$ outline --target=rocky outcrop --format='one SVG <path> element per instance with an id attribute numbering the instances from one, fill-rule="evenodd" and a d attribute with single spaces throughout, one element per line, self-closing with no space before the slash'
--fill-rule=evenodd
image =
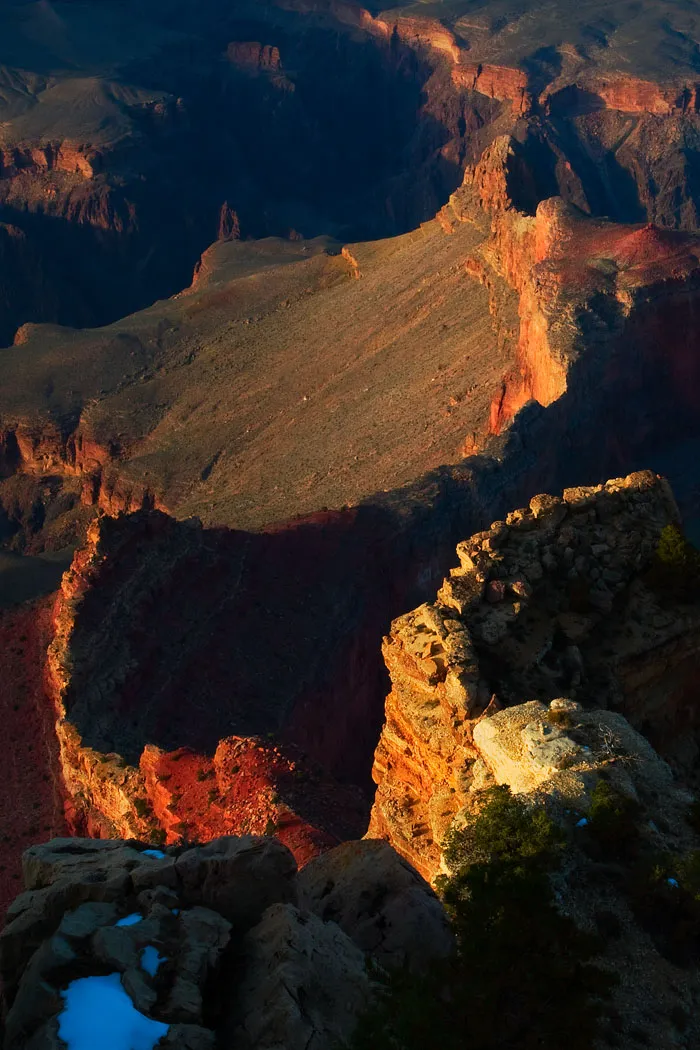
<path id="1" fill-rule="evenodd" d="M 58 839 L 27 851 L 24 860 L 25 891 L 12 905 L 0 942 L 0 970 L 6 1014 L 5 1048 L 12 1050 L 37 1045 L 60 1047 L 70 1021 L 71 996 L 79 982 L 84 1003 L 99 982 L 110 981 L 129 1009 L 159 1025 L 164 1046 L 206 1050 L 225 1038 L 242 1047 L 299 1050 L 347 1045 L 360 1014 L 372 1003 L 373 991 L 367 964 L 416 956 L 418 930 L 425 936 L 420 962 L 423 966 L 445 950 L 445 915 L 429 887 L 383 844 L 354 843 L 355 898 L 362 908 L 348 907 L 339 923 L 316 914 L 318 901 L 306 892 L 300 904 L 294 859 L 286 848 L 273 838 L 220 839 L 204 847 L 162 851 L 131 842 Z M 411 881 L 411 909 L 402 925 L 401 910 Z M 382 934 L 388 914 L 393 916 L 390 928 Z M 373 867 L 380 850 L 382 866 Z M 99 1039 L 99 1012 L 94 1033 Z"/>
<path id="2" fill-rule="evenodd" d="M 426 958 L 442 958 L 449 955 L 453 947 L 453 936 L 440 901 L 426 892 L 426 884 L 416 871 L 384 841 L 366 839 L 359 842 L 347 842 L 310 861 L 299 874 L 298 883 L 301 903 L 327 922 L 336 923 L 355 943 L 387 969 L 406 969 L 420 971 Z M 369 895 L 368 884 L 376 889 L 376 894 Z"/>
<path id="3" fill-rule="evenodd" d="M 645 373 L 655 372 L 684 411 L 693 411 L 687 401 L 700 386 L 700 378 L 696 373 L 698 356 L 691 327 L 680 318 L 693 312 L 700 290 L 700 238 L 659 228 L 653 225 L 624 226 L 587 218 L 576 208 L 557 197 L 541 202 L 531 216 L 517 202 L 525 199 L 533 174 L 514 140 L 500 136 L 485 151 L 477 165 L 467 169 L 463 186 L 440 213 L 445 230 L 453 229 L 456 222 L 474 222 L 475 206 L 490 215 L 492 236 L 470 268 L 485 283 L 490 269 L 503 276 L 519 295 L 519 333 L 516 368 L 504 380 L 503 389 L 492 406 L 491 427 L 495 433 L 507 425 L 529 399 L 547 406 L 565 394 L 573 377 L 583 389 L 573 391 L 580 397 L 588 384 L 577 373 L 593 364 L 605 384 L 615 380 L 621 358 L 632 341 Z M 662 342 L 655 337 L 663 330 Z"/>
<path id="4" fill-rule="evenodd" d="M 367 805 L 359 789 L 339 783 L 295 742 L 288 711 L 270 704 L 262 711 L 254 701 L 212 710 L 207 722 L 204 695 L 224 697 L 214 666 L 203 657 L 202 625 L 211 624 L 212 656 L 229 652 L 217 639 L 236 629 L 228 611 L 249 543 L 246 537 L 224 530 L 208 534 L 197 521 L 182 525 L 158 514 L 97 520 L 88 528 L 88 541 L 64 577 L 54 614 L 54 631 L 47 662 L 47 688 L 54 708 L 70 827 L 96 836 L 157 837 L 169 842 L 237 833 L 277 833 L 301 862 L 363 828 Z M 202 572 L 212 580 L 198 592 L 205 605 L 197 612 L 193 603 L 179 628 L 173 620 L 157 638 L 152 626 L 153 657 L 143 659 L 142 632 L 165 600 L 163 589 L 176 585 L 180 596 L 191 573 L 202 581 Z M 196 693 L 190 660 L 207 662 L 199 736 L 192 732 L 191 713 Z M 248 735 L 219 737 L 223 727 L 237 725 Z M 227 656 L 221 662 L 221 674 L 231 681 Z M 188 740 L 189 747 L 179 747 L 179 738 Z"/>
<path id="5" fill-rule="evenodd" d="M 306 1048 L 347 1045 L 359 1015 L 367 1009 L 372 1000 L 371 987 L 363 954 L 335 923 L 326 923 L 289 905 L 280 904 L 268 909 L 259 925 L 247 936 L 243 951 L 244 978 L 238 991 L 241 1019 L 233 1031 L 236 1046 L 250 1050 L 278 1050 L 283 1046 Z"/>
<path id="6" fill-rule="evenodd" d="M 686 776 L 691 773 L 698 731 L 680 697 L 679 677 L 695 675 L 694 657 L 689 655 L 677 679 L 657 655 L 675 643 L 695 655 L 700 644 L 698 612 L 692 605 L 670 607 L 643 583 L 663 527 L 677 521 L 677 511 L 668 484 L 648 471 L 596 487 L 567 489 L 561 497 L 541 496 L 457 547 L 460 564 L 445 581 L 435 600 L 396 620 L 383 648 L 393 687 L 386 704 L 386 721 L 376 753 L 373 776 L 378 785 L 368 834 L 385 838 L 428 879 L 440 869 L 441 844 L 449 827 L 487 772 L 503 783 L 517 774 L 517 789 L 531 790 L 554 774 L 558 762 L 542 763 L 536 776 L 522 756 L 537 755 L 545 708 L 537 704 L 523 710 L 525 737 L 515 750 L 509 743 L 510 767 L 504 757 L 498 727 L 513 722 L 503 706 L 571 697 L 591 708 L 619 712 L 581 715 L 605 737 L 620 734 L 620 712 L 647 735 Z M 586 755 L 550 726 L 545 735 L 553 756 L 561 749 L 562 768 L 578 763 L 585 771 Z M 643 674 L 630 691 L 631 666 L 649 667 L 645 683 Z M 655 697 L 678 696 L 675 708 Z M 654 700 L 644 704 L 645 687 Z"/>

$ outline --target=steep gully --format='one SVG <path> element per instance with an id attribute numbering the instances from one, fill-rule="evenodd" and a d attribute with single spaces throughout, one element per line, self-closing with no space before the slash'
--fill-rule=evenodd
<path id="1" fill-rule="evenodd" d="M 82 570 L 99 548 L 99 528 L 67 578 L 54 613 L 56 625 L 47 692 L 68 717 L 61 738 L 65 773 L 73 798 L 67 814 L 72 827 L 145 834 L 156 825 L 139 813 L 145 780 L 121 790 L 130 776 L 148 777 L 100 755 L 113 750 L 134 763 L 147 743 L 171 751 L 184 741 L 200 750 L 194 782 L 206 785 L 216 744 L 234 732 L 244 737 L 274 733 L 277 748 L 300 748 L 327 776 L 365 786 L 382 716 L 386 682 L 377 642 L 392 617 L 430 596 L 452 559 L 455 542 L 541 491 L 623 473 L 696 436 L 700 382 L 692 321 L 700 283 L 695 238 L 645 225 L 630 230 L 585 220 L 561 204 L 546 203 L 531 215 L 549 176 L 581 204 L 596 192 L 563 156 L 541 166 L 542 149 L 554 159 L 540 115 L 512 125 L 513 136 L 495 140 L 480 162 L 469 166 L 464 184 L 441 213 L 446 232 L 458 221 L 488 221 L 492 232 L 490 251 L 466 264 L 486 282 L 494 266 L 516 286 L 521 296 L 520 369 L 507 378 L 492 415 L 495 437 L 486 454 L 440 470 L 398 491 L 380 495 L 353 510 L 328 513 L 252 535 L 222 531 L 197 541 L 224 547 L 219 557 L 239 583 L 207 609 L 215 634 L 198 652 L 200 680 L 185 660 L 174 672 L 167 653 L 156 646 L 142 666 L 111 682 L 112 695 L 125 710 L 144 694 L 143 673 L 157 702 L 146 723 L 103 729 L 103 712 L 70 707 L 70 681 L 60 680 L 61 652 L 72 657 L 74 599 L 92 583 Z M 56 433 L 47 444 L 29 429 L 4 435 L 5 472 L 58 470 L 68 460 L 70 473 L 80 476 L 80 442 Z M 488 72 L 490 93 L 506 96 L 520 114 L 530 105 L 516 79 Z M 202 703 L 194 742 L 191 718 L 192 685 L 205 677 L 219 703 Z M 168 585 L 185 605 L 197 591 L 188 573 L 173 576 Z M 295 625 L 284 652 L 276 646 L 277 666 L 267 665 L 283 622 Z M 139 529 L 190 530 L 146 514 Z M 113 610 L 122 590 L 109 585 L 93 599 Z M 215 674 L 208 659 L 224 636 L 230 640 Z M 653 106 L 668 105 L 667 119 L 695 121 L 671 100 Z M 625 105 L 648 104 L 648 94 L 629 86 Z M 131 563 L 121 554 L 105 568 L 115 576 Z M 151 780 L 151 799 L 172 774 Z M 482 88 L 484 71 L 476 71 L 469 90 Z M 98 764 L 104 767 L 106 791 L 94 779 Z M 83 636 L 84 652 L 95 642 L 91 626 Z M 118 637 L 127 638 L 129 628 L 119 621 Z M 136 565 L 146 563 L 136 544 Z M 244 700 L 256 714 L 246 717 Z M 270 706 L 260 714 L 260 698 Z M 674 225 L 688 221 L 677 213 Z"/>

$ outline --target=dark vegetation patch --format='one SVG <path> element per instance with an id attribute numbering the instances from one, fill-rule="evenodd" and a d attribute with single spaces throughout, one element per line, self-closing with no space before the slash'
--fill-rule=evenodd
<path id="1" fill-rule="evenodd" d="M 363 1019 L 357 1034 L 355 1050 L 386 1047 L 398 1050 L 509 1050 L 559 1049 L 562 1045 L 578 1050 L 589 1050 L 615 979 L 591 962 L 602 946 L 599 938 L 582 932 L 557 909 L 549 875 L 557 866 L 565 838 L 543 808 L 529 809 L 503 786 L 485 792 L 485 802 L 479 813 L 468 818 L 464 829 L 450 832 L 445 853 L 453 874 L 442 879 L 439 888 L 453 925 L 457 948 L 451 959 L 432 963 L 426 974 L 415 976 L 404 972 L 392 975 L 385 984 L 379 1006 Z"/>

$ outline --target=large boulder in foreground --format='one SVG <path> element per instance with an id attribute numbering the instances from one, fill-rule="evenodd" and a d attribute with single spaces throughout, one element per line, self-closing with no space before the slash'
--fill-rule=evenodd
<path id="1" fill-rule="evenodd" d="M 430 959 L 449 954 L 453 946 L 453 939 L 443 907 L 430 886 L 388 843 L 380 840 L 364 840 L 357 842 L 348 842 L 309 862 L 301 872 L 298 878 L 301 902 L 326 922 L 335 922 L 364 950 L 385 966 L 418 969 Z"/>
<path id="2" fill-rule="evenodd" d="M 437 898 L 420 877 L 386 843 L 349 843 L 328 854 L 323 867 L 311 868 L 301 885 L 292 853 L 274 837 L 220 838 L 202 846 L 158 849 L 123 840 L 57 839 L 31 848 L 24 856 L 25 890 L 9 908 L 7 925 L 0 935 L 0 969 L 6 1025 L 5 1050 L 61 1050 L 65 1043 L 66 1007 L 75 991 L 99 995 L 102 981 L 123 1000 L 123 1008 L 160 1033 L 158 1045 L 176 1050 L 209 1050 L 222 1043 L 241 1050 L 335 1050 L 349 1045 L 358 1016 L 370 1006 L 375 989 L 368 975 L 372 965 L 415 965 L 452 949 L 447 921 Z M 110 1024 L 96 1007 L 95 1046 L 101 1042 L 99 1023 Z"/>
<path id="3" fill-rule="evenodd" d="M 241 1050 L 284 1050 L 295 1047 L 317 1050 L 346 1045 L 353 1031 L 359 1014 L 370 1005 L 372 994 L 364 954 L 335 923 L 322 921 L 315 915 L 300 911 L 291 905 L 278 904 L 268 908 L 261 921 L 246 937 L 243 949 L 244 978 L 238 990 L 237 1011 L 240 1019 L 233 1032 L 233 1045 Z"/>

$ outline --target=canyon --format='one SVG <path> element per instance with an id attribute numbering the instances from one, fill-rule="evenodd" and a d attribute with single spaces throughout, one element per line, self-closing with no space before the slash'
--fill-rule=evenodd
<path id="1" fill-rule="evenodd" d="M 552 4 L 524 15 L 509 1 L 383 7 L 327 0 L 88 3 L 56 1 L 7 4 L 0 15 L 0 554 L 0 719 L 13 762 L 3 798 L 2 909 L 16 895 L 21 852 L 35 840 L 63 834 L 140 841 L 170 850 L 227 836 L 276 836 L 304 870 L 348 839 L 383 837 L 428 881 L 443 870 L 441 838 L 476 786 L 492 777 L 473 740 L 501 708 L 575 695 L 587 708 L 622 713 L 692 787 L 699 741 L 691 691 L 698 660 L 696 609 L 661 609 L 642 578 L 664 525 L 681 522 L 691 535 L 700 517 L 697 459 L 700 362 L 696 319 L 700 300 L 700 62 L 693 42 L 700 20 L 693 4 Z M 542 578 L 507 563 L 536 539 L 552 548 L 524 560 L 549 565 Z M 516 636 L 521 621 L 535 634 L 525 645 Z"/>
<path id="2" fill-rule="evenodd" d="M 46 689 L 59 717 L 56 728 L 69 829 L 82 823 L 90 838 L 60 836 L 25 850 L 22 860 L 23 893 L 14 892 L 0 940 L 4 1045 L 13 1050 L 41 1042 L 58 1050 L 67 1039 L 68 1003 L 77 981 L 115 981 L 141 1016 L 157 1021 L 163 1046 L 210 1050 L 221 1038 L 240 1049 L 351 1045 L 360 1019 L 373 1016 L 383 985 L 377 973 L 425 980 L 427 967 L 454 967 L 461 935 L 448 894 L 445 908 L 429 883 L 454 872 L 449 834 L 484 812 L 508 785 L 531 820 L 552 821 L 563 863 L 551 876 L 558 911 L 591 937 L 596 963 L 619 976 L 602 1008 L 596 1046 L 693 1046 L 699 1032 L 693 1006 L 700 994 L 695 950 L 693 915 L 676 911 L 687 898 L 687 858 L 697 857 L 698 831 L 692 808 L 700 738 L 694 692 L 700 648 L 698 561 L 658 560 L 665 536 L 680 537 L 678 509 L 668 482 L 649 470 L 596 485 L 571 487 L 558 496 L 540 494 L 456 547 L 460 565 L 450 571 L 434 600 L 395 620 L 383 649 L 392 684 L 373 771 L 377 792 L 366 837 L 353 841 L 351 797 L 327 776 L 315 783 L 306 755 L 294 766 L 292 744 L 237 737 L 220 742 L 212 760 L 188 747 L 168 754 L 146 743 L 136 768 L 107 747 L 138 748 L 156 720 L 177 714 L 172 678 L 191 690 L 198 679 L 185 665 L 195 651 L 210 665 L 213 655 L 175 621 L 190 618 L 209 628 L 227 613 L 205 587 L 211 575 L 228 591 L 233 535 L 204 535 L 199 522 L 180 523 L 155 510 L 93 522 L 44 624 L 51 635 Z M 602 837 L 601 788 L 624 801 L 633 839 Z M 157 637 L 152 612 L 174 580 L 188 600 L 171 609 Z M 136 675 L 139 698 L 151 697 L 144 719 L 128 724 L 125 706 Z M 646 890 L 637 883 L 639 852 L 656 863 Z M 211 784 L 228 819 L 207 815 L 204 794 Z M 150 655 L 133 661 L 134 644 L 143 645 L 145 623 L 153 636 Z M 193 842 L 174 818 L 184 814 L 206 843 Z M 303 773 L 295 823 L 293 786 L 286 773 Z M 346 827 L 327 835 L 336 805 Z M 518 828 L 496 834 L 511 849 Z M 216 617 L 201 618 L 201 601 L 215 607 Z M 178 666 L 172 650 L 191 647 Z M 205 713 L 190 695 L 185 710 Z M 197 567 L 199 595 L 187 573 Z M 476 848 L 494 849 L 484 837 Z"/>

